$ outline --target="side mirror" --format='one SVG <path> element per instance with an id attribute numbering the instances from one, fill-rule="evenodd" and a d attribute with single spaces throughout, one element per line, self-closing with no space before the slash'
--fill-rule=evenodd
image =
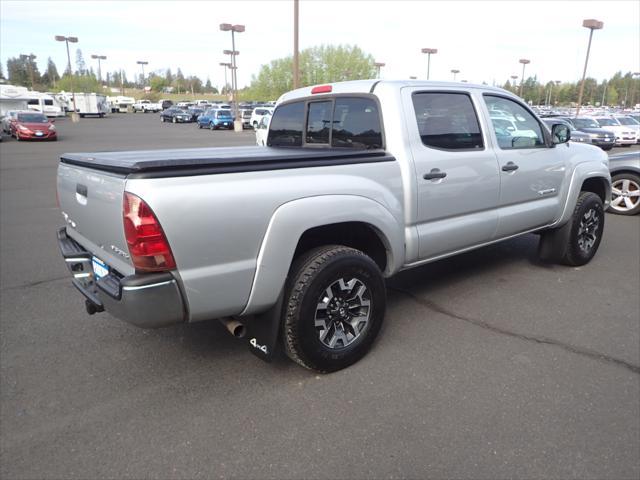
<path id="1" fill-rule="evenodd" d="M 552 136 L 554 144 L 558 144 L 565 143 L 569 141 L 571 137 L 570 133 L 570 129 L 567 125 L 563 124 L 553 124 L 552 129 Z"/>

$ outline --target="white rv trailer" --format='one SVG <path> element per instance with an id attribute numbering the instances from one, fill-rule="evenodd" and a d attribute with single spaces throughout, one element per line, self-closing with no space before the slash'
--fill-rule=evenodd
<path id="1" fill-rule="evenodd" d="M 13 111 L 23 110 L 27 110 L 27 103 L 29 99 L 29 92 L 27 88 L 12 85 L 0 84 L 0 117 L 4 117 L 8 111 L 15 110 Z"/>
<path id="2" fill-rule="evenodd" d="M 55 98 L 53 94 L 49 93 L 44 93 L 33 91 L 29 91 L 29 99 L 27 103 L 28 110 L 33 110 L 44 114 L 48 117 L 57 117 L 66 115 L 64 105 Z"/>

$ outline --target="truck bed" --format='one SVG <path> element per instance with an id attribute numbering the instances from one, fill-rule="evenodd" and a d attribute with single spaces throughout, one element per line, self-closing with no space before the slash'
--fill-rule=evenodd
<path id="1" fill-rule="evenodd" d="M 391 161 L 396 159 L 383 150 L 364 150 L 296 148 L 250 147 L 232 147 L 156 150 L 85 153 L 66 153 L 61 156 L 61 162 L 93 169 L 128 175 L 139 178 L 178 176 L 270 170 Z"/>

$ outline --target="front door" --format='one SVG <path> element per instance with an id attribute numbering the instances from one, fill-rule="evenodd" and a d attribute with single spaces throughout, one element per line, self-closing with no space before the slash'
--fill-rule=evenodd
<path id="1" fill-rule="evenodd" d="M 512 99 L 492 94 L 484 94 L 485 113 L 493 126 L 495 149 L 500 167 L 500 207 L 498 213 L 498 226 L 495 238 L 501 238 L 550 224 L 556 217 L 560 209 L 561 188 L 567 172 L 566 165 L 569 153 L 566 144 L 556 146 L 550 145 L 543 133 L 544 126 L 523 105 Z"/>
<path id="2" fill-rule="evenodd" d="M 424 259 L 437 257 L 489 241 L 495 232 L 497 221 L 496 210 L 499 198 L 499 174 L 497 161 L 494 152 L 488 148 L 486 138 L 481 128 L 473 96 L 469 92 L 454 90 L 423 91 L 418 89 L 405 89 L 402 94 L 406 112 L 414 112 L 407 115 L 409 140 L 415 168 L 416 183 L 415 190 L 417 198 L 416 223 L 419 241 L 419 258 Z"/>

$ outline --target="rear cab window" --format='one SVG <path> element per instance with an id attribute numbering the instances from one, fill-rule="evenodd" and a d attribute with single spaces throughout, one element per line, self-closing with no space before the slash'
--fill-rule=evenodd
<path id="1" fill-rule="evenodd" d="M 281 105 L 275 110 L 270 126 L 267 144 L 271 146 L 290 146 L 361 149 L 383 149 L 383 139 L 379 108 L 377 103 L 372 97 L 358 96 L 336 96 L 319 99 L 305 99 Z"/>

